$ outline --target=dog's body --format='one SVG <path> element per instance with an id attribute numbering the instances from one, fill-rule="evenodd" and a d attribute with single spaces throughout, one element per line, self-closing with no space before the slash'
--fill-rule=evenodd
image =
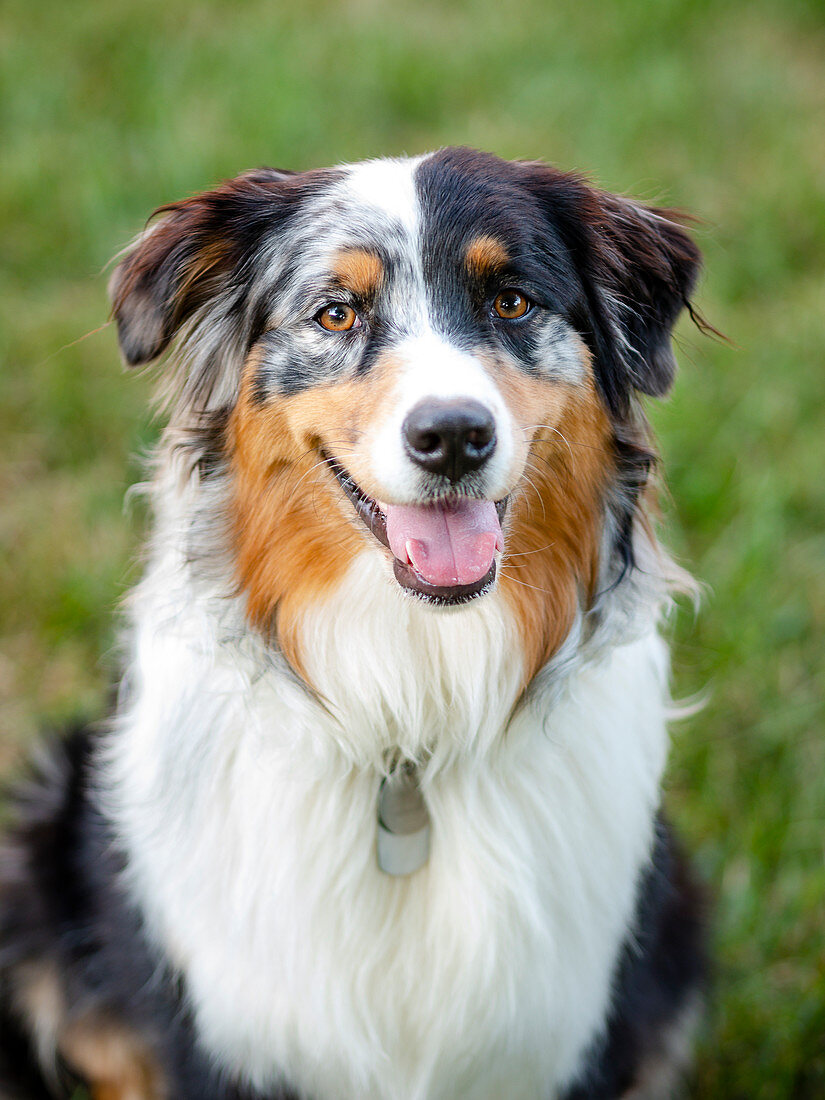
<path id="1" fill-rule="evenodd" d="M 115 717 L 105 737 L 76 734 L 64 759 L 34 787 L 0 879 L 0 959 L 9 1077 L 58 1058 L 100 1097 L 533 1100 L 668 1096 L 702 977 L 697 905 L 656 809 L 666 752 L 667 654 L 656 628 L 676 573 L 656 543 L 642 509 L 650 453 L 636 391 L 663 394 L 672 378 L 669 332 L 693 285 L 699 254 L 668 217 L 602 193 L 552 169 L 448 149 L 415 161 L 383 161 L 304 176 L 262 170 L 168 209 L 120 264 L 112 286 L 123 351 L 132 364 L 154 359 L 178 333 L 183 339 L 152 491 L 156 521 L 147 575 L 131 601 L 130 658 Z M 411 778 L 420 825 L 416 861 L 396 874 L 376 857 L 380 799 L 402 773 Z M 411 850 L 390 836 L 390 863 Z"/>

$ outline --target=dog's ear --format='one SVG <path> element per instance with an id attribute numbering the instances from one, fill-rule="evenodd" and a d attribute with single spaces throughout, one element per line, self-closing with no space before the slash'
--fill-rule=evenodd
<path id="1" fill-rule="evenodd" d="M 291 174 L 272 169 L 260 169 L 237 177 L 208 192 L 159 208 L 152 217 L 156 219 L 141 235 L 117 265 L 110 282 L 109 291 L 122 353 L 128 366 L 146 364 L 161 355 L 180 328 L 211 301 L 240 290 L 241 272 L 266 228 L 277 220 L 281 182 Z"/>
<path id="2" fill-rule="evenodd" d="M 690 308 L 690 299 L 699 271 L 701 259 L 699 249 L 675 218 L 675 212 L 647 207 L 606 193 L 595 192 L 597 216 L 591 223 L 591 293 L 595 293 L 608 363 L 619 372 L 613 391 L 614 398 L 621 399 L 622 371 L 634 389 L 653 396 L 663 396 L 672 384 L 676 369 L 671 340 L 672 329 L 683 308 Z"/>
<path id="3" fill-rule="evenodd" d="M 655 396 L 664 396 L 673 382 L 676 366 L 671 345 L 672 328 L 683 308 L 690 308 L 690 297 L 700 269 L 701 254 L 674 211 L 652 208 L 591 187 L 577 176 L 546 169 L 534 177 L 549 216 L 569 249 L 583 284 L 585 299 L 580 325 L 594 355 L 596 373 L 610 409 L 619 416 L 626 412 L 631 390 Z"/>

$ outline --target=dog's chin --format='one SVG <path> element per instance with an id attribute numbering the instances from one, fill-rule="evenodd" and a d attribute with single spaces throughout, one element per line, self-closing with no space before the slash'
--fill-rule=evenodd
<path id="1" fill-rule="evenodd" d="M 394 577 L 400 588 L 414 598 L 436 607 L 456 607 L 492 592 L 496 582 L 497 569 L 495 557 L 484 575 L 470 583 L 433 584 L 420 574 L 409 558 L 402 560 L 392 551 L 387 530 L 387 517 L 379 502 L 365 493 L 345 467 L 327 453 L 322 452 L 324 458 L 358 517 L 377 542 L 383 546 L 391 558 Z M 509 497 L 494 503 L 499 522 L 504 518 Z"/>
<path id="2" fill-rule="evenodd" d="M 443 607 L 460 605 L 488 594 L 495 587 L 496 575 L 496 565 L 495 560 L 486 575 L 473 584 L 444 586 L 431 585 L 419 575 L 410 563 L 403 563 L 397 558 L 393 556 L 393 568 L 395 579 L 401 587 L 415 597 L 435 606 Z"/>

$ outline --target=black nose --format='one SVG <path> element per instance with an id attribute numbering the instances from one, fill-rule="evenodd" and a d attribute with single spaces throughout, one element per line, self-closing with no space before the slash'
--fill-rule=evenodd
<path id="1" fill-rule="evenodd" d="M 491 413 L 479 402 L 467 399 L 441 400 L 432 398 L 422 401 L 409 412 L 402 425 L 404 445 L 408 455 L 416 464 L 429 472 L 444 475 L 452 481 L 458 481 L 464 474 L 479 469 L 495 450 L 495 424 Z"/>

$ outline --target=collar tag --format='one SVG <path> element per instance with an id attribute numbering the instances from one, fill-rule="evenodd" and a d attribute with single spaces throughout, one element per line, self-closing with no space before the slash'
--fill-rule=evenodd
<path id="1" fill-rule="evenodd" d="M 377 856 L 379 868 L 390 875 L 401 876 L 410 874 L 422 867 L 429 859 L 430 835 L 430 818 L 412 765 L 406 764 L 397 769 L 382 781 L 378 799 L 378 817 Z"/>

